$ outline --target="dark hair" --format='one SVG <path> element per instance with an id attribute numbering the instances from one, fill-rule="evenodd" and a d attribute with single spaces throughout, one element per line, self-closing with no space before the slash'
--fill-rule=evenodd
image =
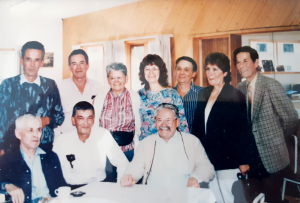
<path id="1" fill-rule="evenodd" d="M 228 57 L 225 54 L 217 52 L 213 52 L 215 53 L 211 53 L 206 57 L 205 62 L 205 67 L 204 67 L 205 69 L 208 64 L 215 65 L 222 70 L 223 73 L 227 72 L 227 74 L 224 78 L 224 82 L 226 83 L 230 83 L 231 79 L 230 65 L 230 61 Z"/>
<path id="2" fill-rule="evenodd" d="M 83 101 L 81 101 L 76 104 L 75 105 L 73 108 L 72 118 L 73 117 L 75 117 L 77 110 L 91 110 L 93 111 L 93 115 L 95 115 L 94 108 L 89 102 Z"/>
<path id="3" fill-rule="evenodd" d="M 153 54 L 147 54 L 149 55 L 145 56 L 140 64 L 139 70 L 140 70 L 139 74 L 139 78 L 141 82 L 142 85 L 146 85 L 144 87 L 145 90 L 151 89 L 150 88 L 148 81 L 145 78 L 144 70 L 147 65 L 157 65 L 160 71 L 160 75 L 158 80 L 159 84 L 163 87 L 168 87 L 168 75 L 166 66 L 163 60 L 159 55 Z"/>
<path id="4" fill-rule="evenodd" d="M 197 65 L 195 61 L 190 57 L 187 56 L 183 56 L 179 58 L 176 60 L 175 70 L 177 68 L 177 64 L 182 60 L 184 60 L 188 61 L 192 63 L 193 72 L 196 72 L 197 70 Z"/>
<path id="5" fill-rule="evenodd" d="M 73 50 L 69 56 L 68 60 L 69 66 L 70 64 L 71 60 L 70 62 L 72 56 L 75 55 L 81 54 L 82 55 L 85 57 L 85 60 L 88 65 L 89 61 L 87 53 L 82 49 L 76 49 L 78 50 Z"/>
<path id="6" fill-rule="evenodd" d="M 25 53 L 27 49 L 36 49 L 42 51 L 42 61 L 44 58 L 45 54 L 45 50 L 43 44 L 39 43 L 41 42 L 34 41 L 30 41 L 28 42 L 23 45 L 21 50 L 22 54 L 22 58 L 24 59 Z"/>
<path id="7" fill-rule="evenodd" d="M 242 46 L 244 47 L 240 47 L 236 49 L 233 53 L 234 57 L 234 62 L 236 65 L 236 58 L 237 54 L 242 53 L 240 52 L 245 52 L 249 53 L 251 58 L 254 64 L 257 58 L 258 59 L 259 57 L 258 52 L 254 49 L 249 46 Z"/>

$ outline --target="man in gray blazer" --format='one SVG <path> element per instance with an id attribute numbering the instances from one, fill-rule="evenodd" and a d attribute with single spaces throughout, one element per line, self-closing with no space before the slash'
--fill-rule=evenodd
<path id="1" fill-rule="evenodd" d="M 248 111 L 248 118 L 251 125 L 258 153 L 256 157 L 250 157 L 255 160 L 251 166 L 248 174 L 249 178 L 254 180 L 254 185 L 258 186 L 264 191 L 257 191 L 257 193 L 264 192 L 266 195 L 266 202 L 280 202 L 280 188 L 282 187 L 283 177 L 286 177 L 289 170 L 289 166 L 290 160 L 285 138 L 292 135 L 297 126 L 298 120 L 298 115 L 291 101 L 287 96 L 281 84 L 276 80 L 262 75 L 255 70 L 259 65 L 258 54 L 256 50 L 248 46 L 237 48 L 233 53 L 236 67 L 242 76 L 246 80 L 238 84 L 238 88 L 246 97 Z M 257 194 L 252 191 L 251 194 L 251 198 Z"/>

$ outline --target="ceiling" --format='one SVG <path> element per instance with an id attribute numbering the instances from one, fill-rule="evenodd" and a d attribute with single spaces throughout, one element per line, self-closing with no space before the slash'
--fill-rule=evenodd
<path id="1" fill-rule="evenodd" d="M 62 19 L 80 15 L 96 11 L 113 7 L 138 1 L 140 0 L 0 0 L 0 21 L 3 20 L 9 16 L 9 18 L 34 18 L 51 19 L 56 18 Z"/>

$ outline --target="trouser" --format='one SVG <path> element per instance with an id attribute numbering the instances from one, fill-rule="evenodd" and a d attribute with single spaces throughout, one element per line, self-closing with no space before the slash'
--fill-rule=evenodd
<path id="1" fill-rule="evenodd" d="M 282 202 L 282 193 L 283 179 L 286 178 L 292 179 L 297 181 L 297 175 L 294 174 L 292 169 L 289 164 L 288 166 L 281 170 L 277 172 L 273 173 L 269 173 L 264 169 L 259 171 L 253 172 L 250 171 L 248 175 L 248 179 L 242 179 L 241 181 L 244 191 L 244 196 L 247 202 L 251 202 L 261 193 L 265 193 L 265 201 L 270 203 L 275 202 Z M 286 188 L 286 194 L 295 197 L 299 197 L 299 193 L 295 184 L 287 183 Z M 240 200 L 236 202 L 241 202 Z"/>
<path id="2" fill-rule="evenodd" d="M 106 166 L 106 170 L 105 168 L 106 173 L 106 177 L 107 176 L 103 182 L 117 182 L 117 168 L 111 164 L 111 163 L 107 157 Z M 130 163 L 132 161 L 134 154 L 134 149 L 129 151 L 124 152 L 124 154 Z"/>
<path id="3" fill-rule="evenodd" d="M 225 170 L 218 170 L 217 169 L 215 178 L 209 184 L 209 188 L 211 189 L 215 196 L 217 201 L 217 203 L 233 203 L 234 201 L 234 197 L 232 193 L 232 186 L 234 182 L 238 180 L 237 175 L 237 173 L 241 172 L 238 170 L 240 169 L 227 169 Z"/>

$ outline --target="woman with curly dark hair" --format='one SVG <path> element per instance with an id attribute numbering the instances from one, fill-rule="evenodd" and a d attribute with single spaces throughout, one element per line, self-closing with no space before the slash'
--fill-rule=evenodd
<path id="1" fill-rule="evenodd" d="M 184 114 L 183 103 L 181 98 L 177 91 L 169 87 L 168 82 L 168 75 L 166 66 L 164 62 L 160 56 L 156 55 L 149 54 L 141 61 L 139 69 L 140 69 L 139 76 L 142 85 L 144 85 L 144 88 L 138 91 L 141 98 L 141 105 L 139 111 L 141 118 L 141 134 L 138 140 L 141 140 L 148 136 L 157 132 L 155 125 L 155 121 L 154 112 L 157 106 L 162 103 L 168 103 L 175 104 L 179 108 L 180 116 L 180 120 L 179 131 L 185 132 L 189 132 L 188 126 L 186 118 Z"/>

